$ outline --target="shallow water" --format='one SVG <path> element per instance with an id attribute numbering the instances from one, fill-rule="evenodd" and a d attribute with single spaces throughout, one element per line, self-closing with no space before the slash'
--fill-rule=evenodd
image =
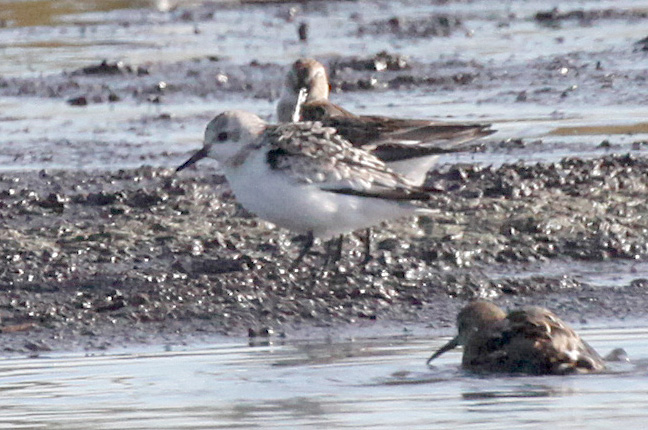
<path id="1" fill-rule="evenodd" d="M 439 428 L 534 428 L 538 427 L 592 429 L 616 426 L 641 427 L 648 417 L 648 399 L 645 380 L 648 367 L 648 327 L 614 329 L 590 326 L 579 331 L 603 355 L 617 347 L 625 348 L 633 363 L 612 363 L 610 373 L 562 377 L 478 377 L 459 372 L 460 351 L 454 351 L 439 358 L 431 370 L 425 367 L 426 357 L 448 339 L 423 337 L 412 333 L 424 333 L 425 329 L 415 329 L 408 335 L 335 341 L 314 340 L 251 346 L 234 341 L 199 347 L 169 347 L 135 351 L 112 352 L 90 356 L 70 354 L 0 360 L 0 428 L 95 429 L 329 428 L 416 429 Z"/>
<path id="2" fill-rule="evenodd" d="M 535 276 L 543 276 L 549 273 L 553 276 L 559 276 L 570 277 L 589 286 L 605 288 L 622 287 L 629 285 L 632 281 L 648 277 L 648 262 L 619 259 L 613 259 L 604 262 L 596 261 L 580 261 L 572 260 L 568 261 L 552 260 L 521 265 L 505 265 L 501 267 L 494 266 L 484 271 L 489 278 L 514 278 L 523 279 Z"/>
<path id="3" fill-rule="evenodd" d="M 644 324 L 623 320 L 615 330 L 603 325 L 583 328 L 584 337 L 602 353 L 623 346 L 636 363 L 615 365 L 613 373 L 578 377 L 474 377 L 458 372 L 459 351 L 441 357 L 433 370 L 425 367 L 427 356 L 445 341 L 415 330 L 413 334 L 329 342 L 317 340 L 251 347 L 231 338 L 213 346 L 155 348 L 93 355 L 57 354 L 35 358 L 10 358 L 0 361 L 0 429 L 37 429 L 368 428 L 582 428 L 641 427 L 648 420 L 647 373 L 648 330 Z M 581 50 L 626 49 L 645 35 L 645 20 L 604 20 L 589 26 L 567 25 L 557 29 L 535 24 L 531 17 L 538 11 L 555 7 L 546 1 L 502 2 L 452 2 L 439 6 L 415 1 L 370 3 L 360 14 L 365 21 L 436 12 L 461 13 L 470 36 L 460 31 L 446 38 L 400 40 L 383 35 L 358 38 L 350 15 L 358 10 L 358 2 L 307 2 L 296 19 L 309 22 L 311 35 L 307 47 L 295 41 L 295 24 L 283 19 L 290 5 L 227 7 L 210 21 L 198 24 L 173 20 L 177 3 L 183 6 L 194 2 L 96 0 L 83 2 L 0 0 L 0 18 L 6 27 L 0 29 L 0 76 L 33 77 L 54 75 L 106 60 L 138 65 L 156 59 L 171 62 L 217 54 L 238 65 L 252 61 L 288 64 L 298 56 L 371 55 L 382 50 L 407 55 L 420 62 L 447 59 L 477 60 L 486 65 L 510 64 L 512 72 L 525 72 L 524 63 Z M 275 101 L 234 93 L 225 98 L 168 97 L 161 106 L 125 101 L 73 107 L 60 98 L 28 97 L 0 97 L 0 170 L 53 169 L 114 169 L 147 165 L 175 167 L 200 144 L 205 123 L 217 112 L 238 107 L 270 117 Z M 501 88 L 456 88 L 451 91 L 420 89 L 389 92 L 345 92 L 334 95 L 335 101 L 359 113 L 388 113 L 395 116 L 490 122 L 500 131 L 489 139 L 492 144 L 510 138 L 541 139 L 543 144 L 516 148 L 487 145 L 487 152 L 445 157 L 448 162 L 475 162 L 497 165 L 508 161 L 549 162 L 568 156 L 592 157 L 611 152 L 646 152 L 646 144 L 634 150 L 633 142 L 648 140 L 646 98 L 620 103 L 604 96 L 597 104 L 576 92 L 558 103 L 514 103 L 509 96 L 528 89 L 515 80 L 503 80 Z M 543 263 L 536 266 L 493 268 L 489 276 L 535 275 L 568 273 L 593 286 L 620 286 L 648 271 L 646 263 L 613 261 L 602 264 Z M 628 8 L 648 11 L 648 1 L 562 1 L 562 10 Z M 645 69 L 646 56 L 618 58 L 618 69 Z M 158 121 L 160 114 L 171 114 L 173 121 Z M 506 25 L 507 14 L 523 17 Z M 569 70 L 562 85 L 571 86 Z M 622 96 L 634 89 L 618 88 Z M 598 145 L 607 139 L 611 148 Z"/>

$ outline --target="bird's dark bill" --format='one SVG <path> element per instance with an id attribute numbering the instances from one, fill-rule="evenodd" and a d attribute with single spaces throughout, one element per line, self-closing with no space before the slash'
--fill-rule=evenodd
<path id="1" fill-rule="evenodd" d="M 428 359 L 427 364 L 429 365 L 431 361 L 432 361 L 442 354 L 455 348 L 459 345 L 459 341 L 458 336 L 449 341 L 446 345 L 445 345 L 437 351 Z"/>
<path id="2" fill-rule="evenodd" d="M 192 156 L 184 163 L 175 170 L 178 172 L 192 165 L 198 161 L 206 157 L 207 156 L 207 152 L 206 148 L 202 148 L 202 149 L 198 151 Z"/>

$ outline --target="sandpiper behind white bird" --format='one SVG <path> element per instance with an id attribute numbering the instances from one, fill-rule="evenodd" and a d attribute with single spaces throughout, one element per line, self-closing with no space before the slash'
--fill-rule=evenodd
<path id="1" fill-rule="evenodd" d="M 205 133 L 204 146 L 176 170 L 180 171 L 204 157 L 216 159 L 220 164 L 238 202 L 250 212 L 281 227 L 308 235 L 309 239 L 298 260 L 308 251 L 314 238 L 328 239 L 389 220 L 417 214 L 432 214 L 433 210 L 418 206 L 414 202 L 429 200 L 429 194 L 409 180 L 394 172 L 375 156 L 352 145 L 333 129 L 316 122 L 291 123 L 276 125 L 268 125 L 256 115 L 242 111 L 228 111 L 219 115 L 208 124 Z"/>
<path id="2" fill-rule="evenodd" d="M 287 74 L 281 96 L 277 108 L 277 115 L 280 122 L 301 121 L 320 121 L 325 126 L 333 127 L 353 145 L 371 152 L 389 165 L 393 169 L 419 185 L 423 183 L 430 168 L 436 163 L 438 155 L 467 150 L 473 146 L 466 145 L 478 138 L 494 133 L 489 124 L 457 123 L 438 122 L 426 120 L 403 119 L 380 116 L 362 116 L 356 115 L 329 101 L 329 83 L 325 68 L 320 62 L 309 58 L 296 60 Z"/>

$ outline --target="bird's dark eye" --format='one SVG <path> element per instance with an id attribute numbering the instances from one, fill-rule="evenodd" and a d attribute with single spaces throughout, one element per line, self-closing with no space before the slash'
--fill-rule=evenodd
<path id="1" fill-rule="evenodd" d="M 222 132 L 217 135 L 217 140 L 222 142 L 228 139 L 228 133 L 226 132 Z"/>

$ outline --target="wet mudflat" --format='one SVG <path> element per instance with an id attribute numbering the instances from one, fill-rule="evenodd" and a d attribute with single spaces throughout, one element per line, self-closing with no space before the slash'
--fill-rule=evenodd
<path id="1" fill-rule="evenodd" d="M 32 352 L 76 348 L 106 348 L 115 345 L 216 334 L 290 335 L 320 327 L 388 321 L 425 323 L 433 327 L 450 327 L 456 311 L 467 298 L 486 297 L 509 303 L 544 303 L 572 321 L 643 316 L 645 311 L 646 259 L 646 93 L 645 42 L 640 38 L 648 5 L 636 3 L 569 3 L 554 11 L 541 1 L 497 7 L 480 2 L 418 3 L 396 2 L 363 8 L 353 2 L 309 2 L 302 4 L 141 3 L 95 2 L 83 9 L 70 5 L 43 9 L 36 23 L 28 2 L 9 2 L 1 14 L 3 63 L 0 67 L 0 124 L 2 128 L 0 211 L 3 233 L 0 278 L 6 293 L 1 297 L 5 352 Z M 335 100 L 356 111 L 448 120 L 492 122 L 499 131 L 474 152 L 445 158 L 428 183 L 446 191 L 430 204 L 441 209 L 441 215 L 376 228 L 374 259 L 365 267 L 358 266 L 362 244 L 356 236 L 347 243 L 344 261 L 336 270 L 321 272 L 321 247 L 294 273 L 288 270 L 300 244 L 292 235 L 251 216 L 237 206 L 216 166 L 208 162 L 179 176 L 172 171 L 200 143 L 203 126 L 215 113 L 232 108 L 249 109 L 270 118 L 287 65 L 300 55 L 313 55 L 328 64 Z M 307 42 L 299 42 L 296 29 L 305 22 L 308 28 Z"/>
<path id="2" fill-rule="evenodd" d="M 45 171 L 1 174 L 2 210 L 6 233 L 0 245 L 4 256 L 1 280 L 9 293 L 2 296 L 3 330 L 17 332 L 3 342 L 4 351 L 34 351 L 75 347 L 94 348 L 138 342 L 149 335 L 174 337 L 208 333 L 237 335 L 274 333 L 289 335 L 303 329 L 376 321 L 425 322 L 437 327 L 452 325 L 456 308 L 470 298 L 493 298 L 509 303 L 544 303 L 576 321 L 643 316 L 648 308 L 645 297 L 648 246 L 645 192 L 648 183 L 646 159 L 625 155 L 538 165 L 514 164 L 495 168 L 451 165 L 431 176 L 430 182 L 448 192 L 439 195 L 430 205 L 441 209 L 440 215 L 375 228 L 373 258 L 366 266 L 361 265 L 363 245 L 359 237 L 351 236 L 346 245 L 343 261 L 335 268 L 322 270 L 324 247 L 318 247 L 297 270 L 289 270 L 301 244 L 299 238 L 254 217 L 237 206 L 223 177 L 205 171 L 179 175 L 169 169 L 144 168 L 107 173 L 87 171 Z M 615 274 L 627 272 L 623 282 L 598 284 L 582 277 L 587 268 L 608 265 Z M 581 266 L 581 271 L 550 269 L 557 262 Z M 532 275 L 524 269 L 533 265 Z"/>

